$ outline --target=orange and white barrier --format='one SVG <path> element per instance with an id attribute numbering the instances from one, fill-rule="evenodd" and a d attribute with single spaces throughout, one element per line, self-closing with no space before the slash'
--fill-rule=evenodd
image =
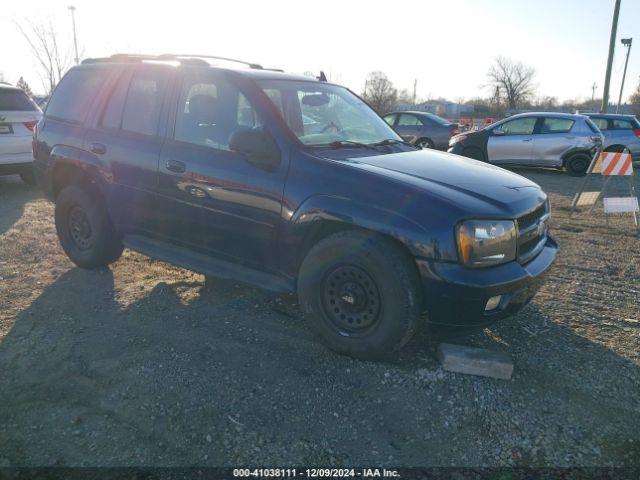
<path id="1" fill-rule="evenodd" d="M 592 173 L 599 173 L 604 176 L 626 176 L 633 175 L 632 156 L 627 153 L 606 152 L 602 152 L 599 157 L 593 169 Z"/>

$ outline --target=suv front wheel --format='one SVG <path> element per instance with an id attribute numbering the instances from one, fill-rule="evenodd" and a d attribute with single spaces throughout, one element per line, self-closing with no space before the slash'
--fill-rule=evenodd
<path id="1" fill-rule="evenodd" d="M 98 268 L 106 266 L 119 258 L 123 250 L 121 239 L 113 226 L 102 201 L 96 194 L 74 185 L 64 188 L 57 197 L 55 208 L 55 221 L 57 233 L 61 244 L 68 257 L 78 266 L 84 268 Z"/>
<path id="2" fill-rule="evenodd" d="M 419 327 L 422 306 L 419 274 L 411 258 L 392 241 L 367 232 L 345 231 L 330 236 L 322 240 L 309 251 L 301 266 L 298 282 L 298 294 L 303 311 L 314 329 L 327 346 L 339 353 L 363 359 L 382 358 L 398 350 L 407 343 Z"/>

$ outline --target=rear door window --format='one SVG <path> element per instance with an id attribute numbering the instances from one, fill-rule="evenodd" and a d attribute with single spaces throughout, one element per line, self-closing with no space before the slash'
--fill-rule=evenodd
<path id="1" fill-rule="evenodd" d="M 122 120 L 122 114 L 124 109 L 124 105 L 127 95 L 127 91 L 129 84 L 130 76 L 125 72 L 118 81 L 109 98 L 100 120 L 100 125 L 103 127 L 115 129 L 120 129 Z"/>
<path id="2" fill-rule="evenodd" d="M 422 122 L 414 115 L 406 114 L 401 114 L 400 117 L 398 124 L 400 126 L 421 126 Z"/>
<path id="3" fill-rule="evenodd" d="M 30 99 L 26 93 L 20 90 L 14 89 L 0 88 L 0 111 L 37 111 L 37 105 Z"/>
<path id="4" fill-rule="evenodd" d="M 127 94 L 122 117 L 122 130 L 151 136 L 157 134 L 160 116 L 165 89 L 165 83 L 163 78 L 156 72 L 149 70 L 136 72 L 132 77 Z"/>
<path id="5" fill-rule="evenodd" d="M 83 123 L 92 104 L 102 88 L 107 77 L 103 69 L 88 69 L 80 68 L 67 73 L 55 90 L 47 106 L 46 115 L 52 117 L 76 123 Z"/>
<path id="6" fill-rule="evenodd" d="M 569 133 L 574 125 L 574 120 L 562 118 L 547 117 L 543 119 L 540 129 L 540 134 L 548 134 Z"/>

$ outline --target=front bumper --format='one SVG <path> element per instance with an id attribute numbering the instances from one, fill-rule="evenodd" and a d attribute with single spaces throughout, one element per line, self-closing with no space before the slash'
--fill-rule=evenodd
<path id="1" fill-rule="evenodd" d="M 516 262 L 511 262 L 500 266 L 481 269 L 470 269 L 455 263 L 418 259 L 417 263 L 422 280 L 428 315 L 430 323 L 452 326 L 484 326 L 513 315 L 528 304 L 544 281 L 545 273 L 554 261 L 557 253 L 557 243 L 549 236 L 544 248 L 534 259 L 523 265 Z M 503 296 L 498 307 L 490 311 L 485 311 L 485 307 L 489 299 L 498 295 Z"/>

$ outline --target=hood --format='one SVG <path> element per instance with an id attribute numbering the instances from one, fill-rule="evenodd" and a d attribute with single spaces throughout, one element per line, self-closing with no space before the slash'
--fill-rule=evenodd
<path id="1" fill-rule="evenodd" d="M 412 151 L 369 156 L 352 156 L 345 158 L 352 166 L 414 185 L 466 209 L 470 208 L 470 203 L 475 203 L 475 212 L 483 210 L 479 202 L 495 212 L 496 207 L 502 213 L 519 214 L 529 210 L 543 202 L 547 198 L 538 185 L 521 176 L 501 168 L 486 163 L 447 153 L 430 150 Z"/>

